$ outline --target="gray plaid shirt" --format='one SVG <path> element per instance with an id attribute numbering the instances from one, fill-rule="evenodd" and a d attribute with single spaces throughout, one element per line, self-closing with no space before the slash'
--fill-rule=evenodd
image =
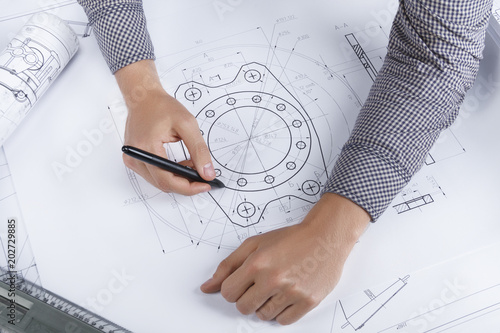
<path id="1" fill-rule="evenodd" d="M 350 138 L 345 144 L 332 174 L 325 187 L 325 191 L 339 194 L 362 206 L 371 216 L 376 221 L 396 196 L 422 166 L 427 154 L 442 130 L 451 125 L 457 116 L 466 92 L 472 85 L 477 74 L 484 44 L 485 33 L 491 11 L 492 0 L 400 0 L 400 5 L 391 30 L 387 56 L 365 103 L 361 110 Z M 124 66 L 143 59 L 154 59 L 153 47 L 146 26 L 141 0 L 78 0 L 85 10 L 94 29 L 100 47 L 110 69 L 113 73 Z"/>

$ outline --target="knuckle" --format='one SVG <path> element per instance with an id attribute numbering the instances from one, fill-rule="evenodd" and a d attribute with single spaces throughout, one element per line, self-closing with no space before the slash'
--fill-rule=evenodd
<path id="1" fill-rule="evenodd" d="M 221 295 L 227 302 L 234 303 L 236 300 L 233 299 L 233 296 L 226 284 L 225 281 L 224 281 L 221 286 L 221 292 L 220 290 Z"/>
<path id="2" fill-rule="evenodd" d="M 197 142 L 194 147 L 195 152 L 198 156 L 205 155 L 209 154 L 211 152 L 206 144 L 203 140 L 198 142 Z"/>
<path id="3" fill-rule="evenodd" d="M 276 295 L 272 298 L 272 302 L 270 302 L 268 303 L 274 305 L 278 306 L 282 306 L 290 302 L 290 294 L 288 294 L 283 288 L 281 289 L 277 289 L 272 292 Z"/>
<path id="4" fill-rule="evenodd" d="M 303 286 L 299 286 L 298 284 L 294 284 L 287 290 L 288 292 L 292 297 L 292 298 L 296 299 L 304 305 L 307 309 L 311 309 L 318 305 L 320 303 L 321 299 L 315 294 L 311 292 L 308 288 L 304 288 Z"/>
<path id="5" fill-rule="evenodd" d="M 294 323 L 297 319 L 290 317 L 279 317 L 275 319 L 279 324 L 284 326 L 289 325 Z"/>
<path id="6" fill-rule="evenodd" d="M 179 127 L 185 130 L 188 130 L 194 127 L 195 126 L 197 126 L 197 122 L 195 118 L 191 115 L 189 113 L 189 116 L 184 116 L 177 120 L 177 123 Z"/>
<path id="7" fill-rule="evenodd" d="M 258 318 L 264 321 L 269 321 L 273 319 L 274 319 L 274 306 L 271 302 L 264 305 L 266 306 L 258 310 L 257 314 Z"/>
<path id="8" fill-rule="evenodd" d="M 270 268 L 269 259 L 265 256 L 259 253 L 255 253 L 253 254 L 251 259 L 248 263 L 248 270 L 250 274 L 254 274 L 258 272 L 266 271 Z M 276 278 L 271 276 L 269 282 L 271 286 L 273 284 L 271 284 Z"/>
<path id="9" fill-rule="evenodd" d="M 256 315 L 260 320 L 264 321 L 268 321 L 266 314 L 264 309 L 258 309 L 260 310 L 256 311 Z"/>
<path id="10" fill-rule="evenodd" d="M 275 293 L 275 294 L 284 290 L 287 289 L 287 282 L 281 276 L 274 274 L 273 274 L 268 277 L 267 282 L 268 287 L 272 289 L 273 293 Z"/>
<path id="11" fill-rule="evenodd" d="M 307 296 L 303 290 L 296 285 L 293 285 L 288 291 L 290 295 L 294 295 L 292 296 L 297 299 L 302 300 Z"/>
<path id="12" fill-rule="evenodd" d="M 242 246 L 245 247 L 246 247 L 250 246 L 250 247 L 254 244 L 256 237 L 257 236 L 252 236 L 247 238 L 242 242 Z"/>
<path id="13" fill-rule="evenodd" d="M 321 299 L 313 294 L 309 294 L 303 298 L 303 302 L 305 307 L 307 310 L 308 311 L 314 308 L 320 303 Z"/>
<path id="14" fill-rule="evenodd" d="M 220 262 L 216 271 L 216 273 L 217 275 L 220 271 L 220 274 L 224 274 L 226 272 L 231 271 L 233 266 L 228 258 L 226 258 Z"/>
<path id="15" fill-rule="evenodd" d="M 249 306 L 246 304 L 242 302 L 236 302 L 236 307 L 239 312 L 244 315 L 250 315 L 252 312 Z"/>

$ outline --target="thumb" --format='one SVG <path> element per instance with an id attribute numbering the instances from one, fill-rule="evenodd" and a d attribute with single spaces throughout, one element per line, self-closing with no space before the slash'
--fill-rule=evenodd
<path id="1" fill-rule="evenodd" d="M 191 156 L 191 159 L 193 163 L 195 168 L 203 179 L 208 180 L 212 180 L 216 177 L 215 172 L 208 147 L 203 138 L 203 137 L 198 129 L 193 129 L 195 130 L 187 131 L 188 135 L 183 135 L 183 140 Z"/>

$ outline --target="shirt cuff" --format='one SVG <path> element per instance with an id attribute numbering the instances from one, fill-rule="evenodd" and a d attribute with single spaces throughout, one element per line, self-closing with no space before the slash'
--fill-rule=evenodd
<path id="1" fill-rule="evenodd" d="M 155 59 L 153 45 L 147 30 L 146 20 L 143 9 L 142 2 L 135 0 L 123 0 L 117 1 L 109 0 L 105 1 L 83 0 L 79 0 L 85 11 L 93 28 L 98 44 L 109 68 L 113 74 L 121 68 L 138 61 L 148 59 Z"/>
<path id="2" fill-rule="evenodd" d="M 329 178 L 325 186 L 324 191 L 338 194 L 352 201 L 366 210 L 371 217 L 373 222 L 377 220 L 387 208 L 391 201 L 403 187 L 407 184 L 411 177 L 406 171 L 385 153 L 382 151 L 378 151 L 372 147 L 351 144 L 344 146 L 342 153 L 335 165 L 332 176 Z"/>
<path id="3" fill-rule="evenodd" d="M 442 131 L 453 123 L 457 116 L 466 92 L 472 85 L 476 77 L 484 44 L 484 36 L 491 9 L 491 2 L 461 1 L 454 5 L 445 1 L 429 2 L 414 0 L 402 0 L 393 24 L 386 58 L 367 99 L 358 117 L 352 133 L 335 165 L 332 175 L 325 185 L 324 192 L 332 192 L 346 197 L 366 210 L 374 222 L 378 219 L 415 173 L 421 168 L 430 149 Z"/>

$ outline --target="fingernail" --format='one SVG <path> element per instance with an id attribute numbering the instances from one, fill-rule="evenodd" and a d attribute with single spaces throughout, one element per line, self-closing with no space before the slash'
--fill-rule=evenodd
<path id="1" fill-rule="evenodd" d="M 203 170 L 206 177 L 211 178 L 215 177 L 215 171 L 213 167 L 212 163 L 209 163 L 204 166 Z"/>

